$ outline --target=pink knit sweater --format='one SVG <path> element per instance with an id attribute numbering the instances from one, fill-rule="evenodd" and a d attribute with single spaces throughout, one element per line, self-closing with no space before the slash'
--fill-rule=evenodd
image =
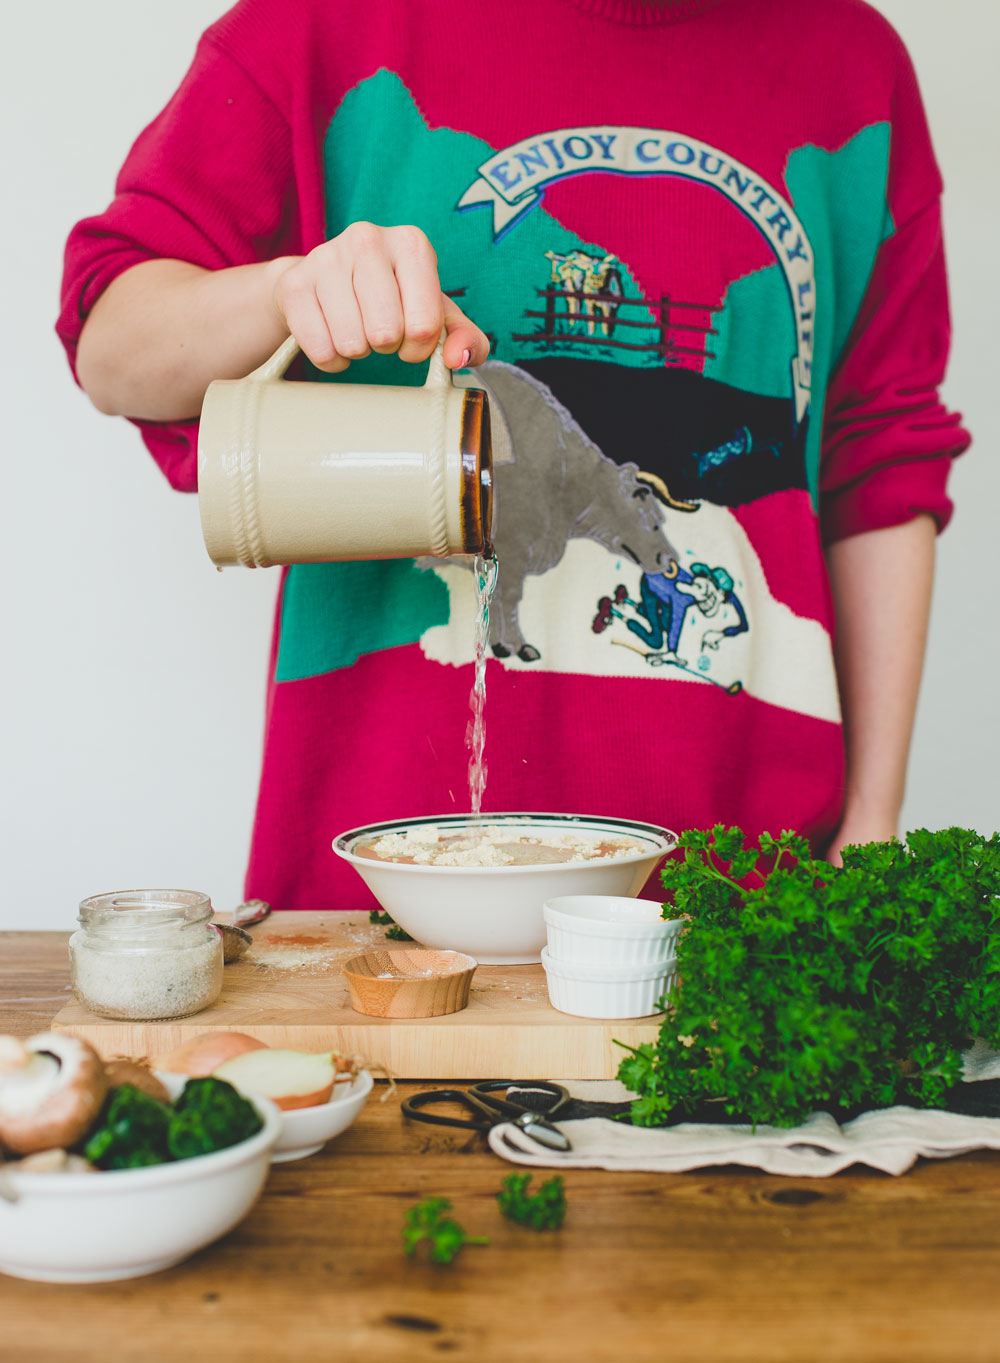
<path id="1" fill-rule="evenodd" d="M 71 359 L 89 309 L 118 273 L 152 257 L 177 257 L 213 269 L 309 250 L 355 220 L 420 224 L 437 249 L 442 285 L 492 338 L 493 354 L 479 374 L 510 437 L 508 461 L 497 468 L 499 587 L 492 618 L 487 711 L 488 782 L 484 807 L 610 814 L 684 827 L 735 821 L 753 833 L 795 826 L 821 846 L 835 828 L 842 804 L 843 754 L 823 542 L 929 513 L 945 525 L 947 467 L 969 438 L 936 397 L 950 340 L 936 168 L 912 68 L 896 35 L 862 0 L 465 0 L 295 0 L 243 0 L 206 33 L 178 93 L 133 146 L 107 211 L 76 226 L 68 243 L 60 333 Z M 368 894 L 328 846 L 338 831 L 373 820 L 467 808 L 465 729 L 472 670 L 472 588 L 468 564 L 407 562 L 298 566 L 284 577 L 271 664 L 264 765 L 247 890 L 283 908 L 362 908 Z M 145 442 L 175 488 L 195 489 L 197 423 L 139 424 Z M 375 356 L 337 381 L 421 382 L 422 372 Z"/>

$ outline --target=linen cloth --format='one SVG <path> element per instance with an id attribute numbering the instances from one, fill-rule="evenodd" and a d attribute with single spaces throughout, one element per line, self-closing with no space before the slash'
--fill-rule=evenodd
<path id="1" fill-rule="evenodd" d="M 638 1128 L 609 1117 L 596 1116 L 556 1123 L 572 1143 L 570 1152 L 557 1152 L 538 1145 L 510 1123 L 499 1124 L 488 1133 L 493 1152 L 513 1163 L 549 1168 L 598 1168 L 614 1171 L 680 1172 L 713 1166 L 740 1165 L 786 1176 L 825 1178 L 857 1163 L 897 1176 L 911 1168 L 918 1158 L 943 1159 L 981 1149 L 1000 1149 L 1000 1094 L 993 1098 L 993 1083 L 980 1096 L 975 1084 L 1000 1080 L 1000 1054 L 977 1042 L 965 1057 L 962 1107 L 996 1111 L 996 1116 L 898 1106 L 867 1112 L 840 1125 L 828 1112 L 816 1112 L 795 1128 L 687 1122 L 664 1128 Z M 620 1105 L 629 1099 L 628 1091 L 617 1080 L 588 1082 L 561 1081 L 580 1103 Z"/>

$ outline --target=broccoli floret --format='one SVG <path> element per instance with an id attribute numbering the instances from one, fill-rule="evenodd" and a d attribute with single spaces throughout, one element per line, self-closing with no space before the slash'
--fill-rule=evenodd
<path id="1" fill-rule="evenodd" d="M 95 1130 L 83 1147 L 83 1153 L 90 1163 L 107 1170 L 141 1167 L 162 1163 L 170 1159 L 167 1137 L 171 1116 L 170 1107 L 130 1084 L 124 1084 L 110 1092 Z"/>
<path id="2" fill-rule="evenodd" d="M 261 1130 L 263 1122 L 255 1108 L 229 1083 L 216 1077 L 190 1079 L 174 1105 L 167 1134 L 168 1157 L 184 1159 L 230 1147 Z"/>

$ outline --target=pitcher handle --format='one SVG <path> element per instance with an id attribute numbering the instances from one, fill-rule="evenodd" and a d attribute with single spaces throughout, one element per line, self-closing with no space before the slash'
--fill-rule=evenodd
<path id="1" fill-rule="evenodd" d="M 247 376 L 251 380 L 261 382 L 280 379 L 291 364 L 299 351 L 299 346 L 293 335 L 289 335 L 280 346 L 266 361 Z"/>
<path id="2" fill-rule="evenodd" d="M 428 371 L 424 386 L 428 388 L 451 387 L 453 382 L 451 372 L 445 364 L 443 357 L 444 342 L 446 333 L 442 331 L 441 336 L 430 359 Z"/>
<path id="3" fill-rule="evenodd" d="M 299 352 L 300 347 L 294 337 L 289 335 L 277 350 L 261 365 L 247 376 L 251 380 L 262 382 L 280 379 L 289 367 Z M 444 333 L 431 356 L 427 375 L 424 386 L 429 388 L 448 386 L 452 385 L 451 371 L 446 367 L 443 357 Z"/>

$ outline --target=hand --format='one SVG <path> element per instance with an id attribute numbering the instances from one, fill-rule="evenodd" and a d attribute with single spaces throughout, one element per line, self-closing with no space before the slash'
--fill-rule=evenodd
<path id="1" fill-rule="evenodd" d="M 720 642 L 724 636 L 722 631 L 708 630 L 704 635 L 702 639 L 702 652 L 707 648 L 718 650 Z"/>
<path id="2" fill-rule="evenodd" d="M 381 227 L 360 221 L 280 271 L 274 289 L 274 304 L 302 349 L 317 368 L 335 374 L 374 351 L 381 354 L 396 353 L 406 362 L 417 363 L 429 358 L 444 328 L 448 332 L 443 354 L 448 368 L 482 364 L 490 353 L 487 338 L 441 290 L 435 253 L 426 235 L 416 226 Z"/>
<path id="3" fill-rule="evenodd" d="M 898 837 L 898 820 L 886 815 L 845 817 L 832 839 L 826 851 L 826 858 L 832 865 L 839 866 L 843 865 L 841 853 L 843 848 L 850 845 L 889 840 Z"/>

